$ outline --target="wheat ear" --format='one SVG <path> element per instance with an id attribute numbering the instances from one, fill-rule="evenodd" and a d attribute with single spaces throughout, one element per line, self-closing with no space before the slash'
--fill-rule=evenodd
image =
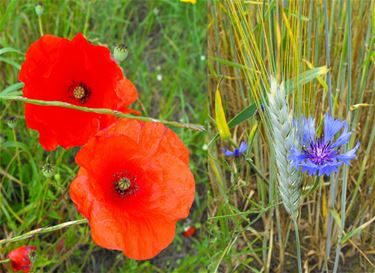
<path id="1" fill-rule="evenodd" d="M 292 124 L 292 120 L 289 107 L 285 97 L 285 91 L 283 83 L 279 86 L 275 79 L 271 78 L 270 82 L 271 88 L 270 93 L 268 93 L 268 111 L 271 123 L 272 139 L 277 168 L 278 187 L 282 201 L 287 212 L 295 219 L 297 218 L 299 209 L 301 193 L 301 178 L 299 172 L 293 168 L 291 162 L 288 158 L 291 149 L 295 141 L 295 132 Z"/>

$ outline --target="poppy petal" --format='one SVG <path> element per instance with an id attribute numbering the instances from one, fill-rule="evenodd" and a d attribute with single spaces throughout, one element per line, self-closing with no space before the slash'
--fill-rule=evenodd
<path id="1" fill-rule="evenodd" d="M 107 108 L 128 113 L 133 111 L 127 107 L 137 99 L 137 92 L 133 84 L 124 77 L 122 70 L 112 58 L 108 48 L 89 43 L 82 34 L 78 33 L 71 41 L 50 35 L 45 35 L 31 45 L 26 54 L 26 59 L 21 68 L 19 80 L 24 82 L 23 95 L 28 98 L 49 101 L 62 101 L 81 106 L 96 108 Z M 34 105 L 26 103 L 25 117 L 27 126 L 32 129 L 39 131 L 41 144 L 47 150 L 53 150 L 59 145 L 65 148 L 82 145 L 100 130 L 115 122 L 116 118 L 112 116 L 86 112 L 59 107 Z"/>
<path id="2" fill-rule="evenodd" d="M 76 161 L 81 168 L 71 187 L 71 197 L 81 214 L 89 220 L 93 239 L 97 244 L 110 249 L 122 250 L 126 256 L 136 259 L 150 259 L 171 243 L 175 233 L 175 225 L 177 220 L 187 217 L 194 198 L 195 185 L 194 178 L 188 166 L 188 152 L 185 146 L 171 130 L 159 123 L 151 123 L 132 120 L 120 120 L 90 139 L 77 154 Z"/>

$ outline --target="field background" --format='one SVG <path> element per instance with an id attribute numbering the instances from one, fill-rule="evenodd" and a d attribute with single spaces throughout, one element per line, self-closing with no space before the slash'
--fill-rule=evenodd
<path id="1" fill-rule="evenodd" d="M 333 117 L 347 120 L 353 133 L 348 148 L 353 147 L 358 140 L 362 144 L 350 167 L 342 167 L 339 173 L 330 179 L 303 177 L 303 192 L 298 228 L 300 236 L 304 272 L 321 272 L 322 268 L 329 268 L 329 272 L 375 272 L 375 185 L 374 144 L 375 130 L 374 121 L 375 83 L 374 79 L 375 47 L 375 16 L 374 1 L 319 0 L 303 1 L 256 1 L 225 0 L 210 2 L 208 40 L 209 97 L 211 121 L 211 139 L 208 156 L 210 183 L 208 221 L 210 241 L 210 272 L 297 272 L 296 245 L 293 225 L 278 196 L 275 161 L 269 139 L 271 127 L 260 110 L 269 87 L 270 76 L 276 77 L 279 82 L 287 81 L 288 100 L 293 110 L 293 117 L 313 116 L 320 131 L 323 117 L 332 102 Z M 215 118 L 215 91 L 220 91 L 228 124 L 233 125 L 231 141 L 222 141 L 216 138 L 218 124 L 223 126 L 224 122 Z M 247 153 L 240 158 L 224 158 L 222 150 L 225 146 L 233 150 L 232 142 L 246 141 L 249 146 Z"/>
<path id="2" fill-rule="evenodd" d="M 83 32 L 91 42 L 107 45 L 112 51 L 115 45 L 125 44 L 130 52 L 127 59 L 121 63 L 125 74 L 137 87 L 140 99 L 135 108 L 142 111 L 143 115 L 182 122 L 205 124 L 207 115 L 206 56 L 206 43 L 207 13 L 206 4 L 202 1 L 195 5 L 187 4 L 176 0 L 124 1 L 52 1 L 42 1 L 45 13 L 41 16 L 43 32 L 71 39 L 77 32 Z M 26 128 L 23 113 L 23 104 L 19 102 L 0 102 L 0 146 L 0 238 L 11 237 L 38 228 L 81 218 L 69 198 L 68 187 L 77 170 L 73 159 L 78 149 L 64 150 L 60 148 L 48 154 L 38 143 L 38 133 Z M 197 186 L 196 197 L 190 217 L 191 223 L 201 227 L 193 238 L 184 238 L 181 234 L 185 222 L 181 221 L 177 227 L 176 237 L 172 245 L 153 260 L 140 262 L 129 260 L 119 252 L 102 249 L 92 243 L 87 224 L 57 231 L 18 242 L 0 245 L 0 260 L 5 259 L 8 252 L 18 246 L 28 244 L 37 246 L 38 250 L 35 266 L 37 272 L 196 272 L 208 262 L 205 256 L 207 243 L 201 223 L 205 218 L 207 173 L 205 166 L 204 134 L 188 130 L 175 129 L 191 151 L 191 167 L 195 175 Z M 34 10 L 37 1 L 12 1 L 0 0 L 0 91 L 17 82 L 18 71 L 24 59 L 24 54 L 31 43 L 40 37 L 38 18 Z M 56 175 L 50 179 L 44 178 L 41 167 L 48 161 L 56 168 Z M 10 128 L 6 121 L 10 117 L 16 117 L 16 127 Z M 0 264 L 0 272 L 8 272 L 4 266 Z"/>

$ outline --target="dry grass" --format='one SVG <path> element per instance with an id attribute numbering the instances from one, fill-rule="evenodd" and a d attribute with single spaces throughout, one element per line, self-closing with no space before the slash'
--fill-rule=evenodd
<path id="1" fill-rule="evenodd" d="M 253 103 L 259 108 L 269 88 L 269 75 L 276 75 L 279 81 L 283 80 L 289 82 L 289 100 L 294 116 L 310 115 L 320 122 L 332 104 L 332 112 L 335 117 L 346 119 L 354 132 L 349 147 L 358 140 L 362 143 L 355 160 L 349 168 L 341 168 L 340 173 L 327 180 L 303 176 L 303 193 L 317 183 L 317 188 L 308 194 L 304 194 L 298 225 L 301 237 L 303 267 L 305 272 L 319 272 L 323 267 L 333 271 L 335 259 L 337 272 L 372 272 L 375 268 L 375 230 L 373 222 L 375 216 L 374 135 L 374 58 L 375 24 L 374 1 L 351 1 L 351 7 L 344 1 L 321 1 L 212 1 L 209 6 L 209 97 L 211 113 L 213 114 L 215 86 L 223 76 L 221 91 L 228 120 Z M 297 264 L 295 255 L 292 223 L 278 199 L 275 175 L 275 162 L 269 140 L 270 125 L 266 117 L 260 112 L 260 118 L 250 117 L 231 130 L 234 141 L 247 140 L 255 124 L 259 128 L 245 158 L 239 159 L 224 159 L 219 148 L 229 144 L 224 142 L 212 142 L 209 152 L 209 173 L 211 184 L 209 196 L 209 220 L 211 228 L 212 272 L 297 272 Z M 252 160 L 267 182 L 248 164 L 246 158 Z M 211 136 L 217 133 L 213 121 Z M 351 33 L 348 19 L 351 15 Z M 324 23 L 326 11 L 328 24 Z M 335 258 L 335 252 L 342 254 Z M 325 66 L 329 67 L 328 74 Z M 326 40 L 329 46 L 327 51 Z"/>

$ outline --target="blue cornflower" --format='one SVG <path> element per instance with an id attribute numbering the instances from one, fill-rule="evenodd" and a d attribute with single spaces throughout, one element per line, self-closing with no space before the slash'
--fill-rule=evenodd
<path id="1" fill-rule="evenodd" d="M 299 148 L 297 147 L 292 147 L 289 159 L 292 160 L 292 165 L 296 168 L 302 168 L 302 171 L 306 171 L 309 176 L 318 174 L 320 176 L 325 175 L 329 176 L 333 172 L 337 172 L 339 167 L 344 163 L 349 165 L 349 161 L 355 158 L 359 143 L 357 143 L 355 147 L 345 153 L 340 153 L 341 146 L 346 144 L 350 141 L 351 132 L 348 132 L 348 125 L 346 121 L 342 121 L 334 118 L 327 113 L 324 118 L 324 130 L 323 134 L 319 139 L 315 135 L 315 130 L 314 119 L 302 117 L 300 120 L 294 121 L 296 128 L 297 139 Z M 343 128 L 342 134 L 335 138 L 335 135 Z"/>
<path id="2" fill-rule="evenodd" d="M 232 156 L 236 157 L 240 157 L 245 151 L 246 153 L 247 147 L 247 146 L 246 142 L 242 141 L 240 144 L 240 146 L 232 151 L 229 150 L 224 148 L 223 151 L 224 155 L 228 157 Z"/>

